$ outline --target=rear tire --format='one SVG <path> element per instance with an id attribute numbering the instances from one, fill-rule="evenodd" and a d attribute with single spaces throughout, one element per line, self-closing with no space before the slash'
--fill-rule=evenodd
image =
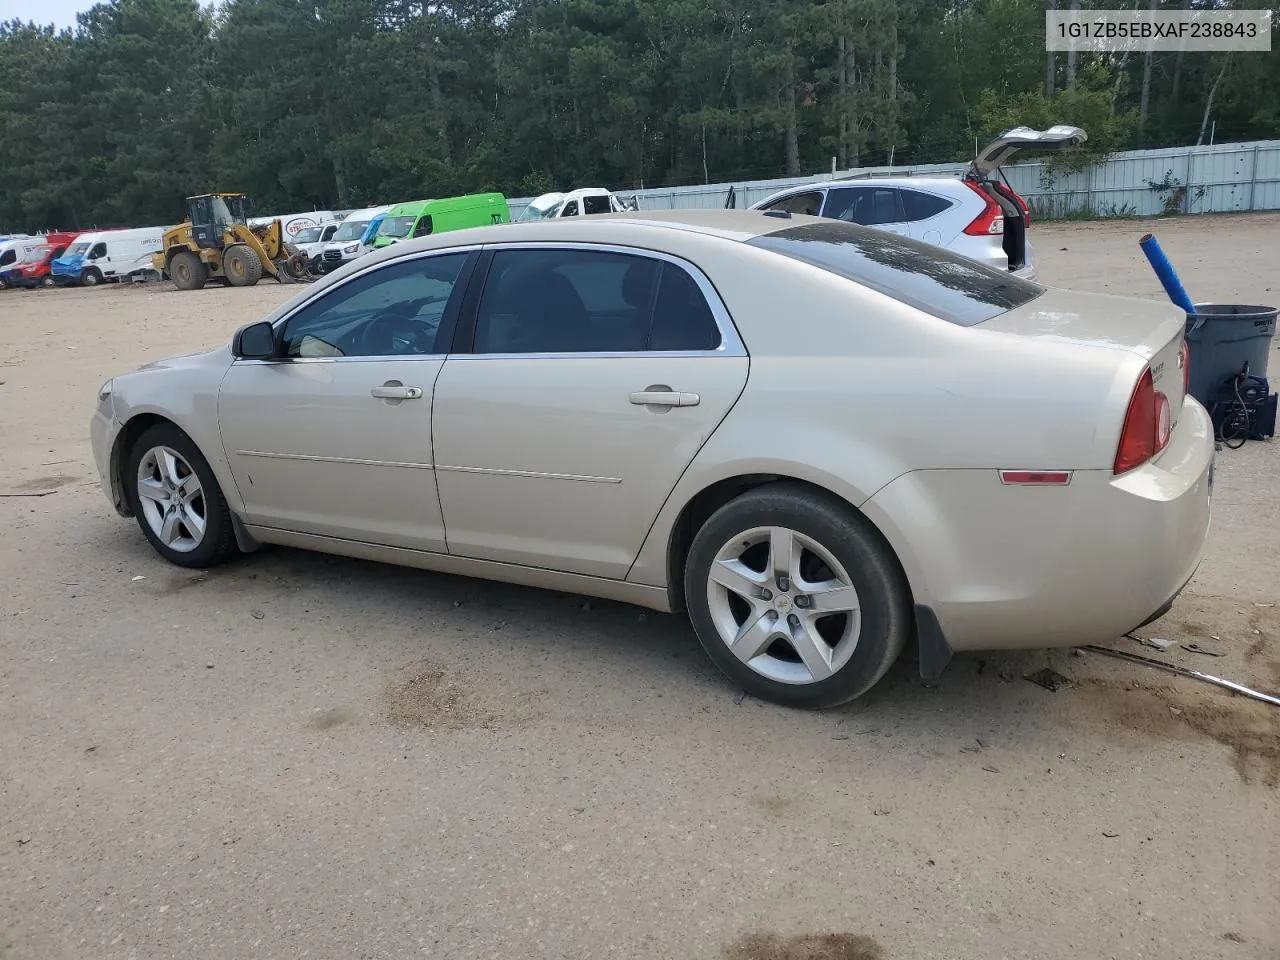
<path id="1" fill-rule="evenodd" d="M 229 508 L 211 468 L 195 444 L 182 430 L 170 423 L 159 423 L 145 430 L 129 450 L 121 480 L 128 504 L 145 536 L 160 556 L 174 565 L 190 568 L 206 568 L 223 563 L 239 554 Z"/>
<path id="2" fill-rule="evenodd" d="M 751 490 L 717 510 L 695 535 L 685 569 L 685 595 L 691 621 L 707 656 L 737 685 L 755 697 L 788 706 L 817 710 L 851 701 L 869 690 L 898 658 L 911 633 L 911 594 L 896 557 L 877 530 L 860 514 L 839 499 L 799 484 L 780 482 Z"/>
<path id="3" fill-rule="evenodd" d="M 169 274 L 177 288 L 181 290 L 198 290 L 203 287 L 208 277 L 207 266 L 193 253 L 185 250 L 174 254 L 170 260 L 169 269 Z"/>
<path id="4" fill-rule="evenodd" d="M 237 244 L 226 248 L 223 257 L 223 273 L 230 285 L 237 287 L 253 286 L 261 279 L 263 266 L 260 258 L 255 251 L 245 244 Z"/>

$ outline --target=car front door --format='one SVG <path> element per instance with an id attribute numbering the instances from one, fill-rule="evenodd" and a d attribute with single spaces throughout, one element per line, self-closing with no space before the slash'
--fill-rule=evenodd
<path id="1" fill-rule="evenodd" d="M 834 188 L 828 191 L 827 198 L 822 215 L 829 218 L 839 219 L 910 237 L 910 232 L 902 207 L 899 192 L 895 187 L 867 186 Z"/>
<path id="2" fill-rule="evenodd" d="M 468 269 L 477 251 L 402 257 L 357 275 L 306 303 L 278 325 L 279 360 L 235 360 L 220 386 L 218 416 L 225 451 L 251 525 L 444 553 L 444 537 L 432 464 L 431 410 L 432 392 Z"/>
<path id="3" fill-rule="evenodd" d="M 625 578 L 649 528 L 676 481 L 742 392 L 749 362 L 732 322 L 708 280 L 693 265 L 657 253 L 570 244 L 495 247 L 476 268 L 487 272 L 475 309 L 462 315 L 458 341 L 437 382 L 433 428 L 438 483 L 450 554 L 619 579 Z"/>

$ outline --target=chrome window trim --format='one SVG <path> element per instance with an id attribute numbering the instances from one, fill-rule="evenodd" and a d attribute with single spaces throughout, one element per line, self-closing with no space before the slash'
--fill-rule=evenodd
<path id="1" fill-rule="evenodd" d="M 709 307 L 721 337 L 721 345 L 711 350 L 665 351 L 634 351 L 506 353 L 501 354 L 459 353 L 449 354 L 449 360 L 609 358 L 745 357 L 749 355 L 734 323 L 717 290 L 703 271 L 693 263 L 678 256 L 644 247 L 585 241 L 518 241 L 509 243 L 485 243 L 483 249 L 496 253 L 511 250 L 564 250 L 598 252 L 652 258 L 672 264 L 688 273 L 698 287 Z"/>

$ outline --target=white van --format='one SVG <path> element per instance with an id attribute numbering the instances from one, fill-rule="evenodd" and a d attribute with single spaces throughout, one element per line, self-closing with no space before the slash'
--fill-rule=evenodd
<path id="1" fill-rule="evenodd" d="M 113 230 L 80 234 L 61 256 L 51 261 L 51 274 L 58 285 L 81 285 L 90 286 L 109 281 L 125 281 L 132 278 L 159 279 L 151 261 L 152 255 L 163 250 L 163 237 L 168 227 L 147 227 L 133 229 Z"/>
<path id="2" fill-rule="evenodd" d="M 273 220 L 280 220 L 282 225 L 285 240 L 292 243 L 295 236 L 304 229 L 335 221 L 339 219 L 332 211 L 325 210 L 250 218 L 247 225 L 253 228 L 269 225 Z"/>
<path id="3" fill-rule="evenodd" d="M 47 242 L 41 237 L 24 237 L 13 237 L 0 241 L 0 271 L 10 269 L 32 257 L 37 251 L 41 251 Z"/>
<path id="4" fill-rule="evenodd" d="M 391 210 L 391 206 L 382 206 L 350 212 L 328 243 L 324 247 L 319 268 L 321 272 L 331 272 L 371 250 L 372 246 L 361 241 L 371 223 Z"/>

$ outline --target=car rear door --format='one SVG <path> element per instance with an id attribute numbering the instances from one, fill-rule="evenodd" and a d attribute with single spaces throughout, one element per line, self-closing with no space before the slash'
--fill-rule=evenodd
<path id="1" fill-rule="evenodd" d="M 898 191 L 909 236 L 927 243 L 938 246 L 945 244 L 964 227 L 964 223 L 955 224 L 951 212 L 955 206 L 955 201 L 936 193 L 904 187 L 900 187 Z"/>
<path id="2" fill-rule="evenodd" d="M 586 244 L 496 245 L 478 266 L 474 306 L 464 307 L 458 340 L 437 381 L 433 417 L 436 471 L 450 554 L 618 579 L 624 579 L 657 513 L 683 471 L 741 394 L 749 360 L 729 317 L 709 281 L 691 264 L 659 253 Z"/>
<path id="3" fill-rule="evenodd" d="M 821 216 L 847 221 L 906 236 L 910 235 L 899 191 L 894 187 L 879 185 L 854 186 L 829 189 Z"/>

